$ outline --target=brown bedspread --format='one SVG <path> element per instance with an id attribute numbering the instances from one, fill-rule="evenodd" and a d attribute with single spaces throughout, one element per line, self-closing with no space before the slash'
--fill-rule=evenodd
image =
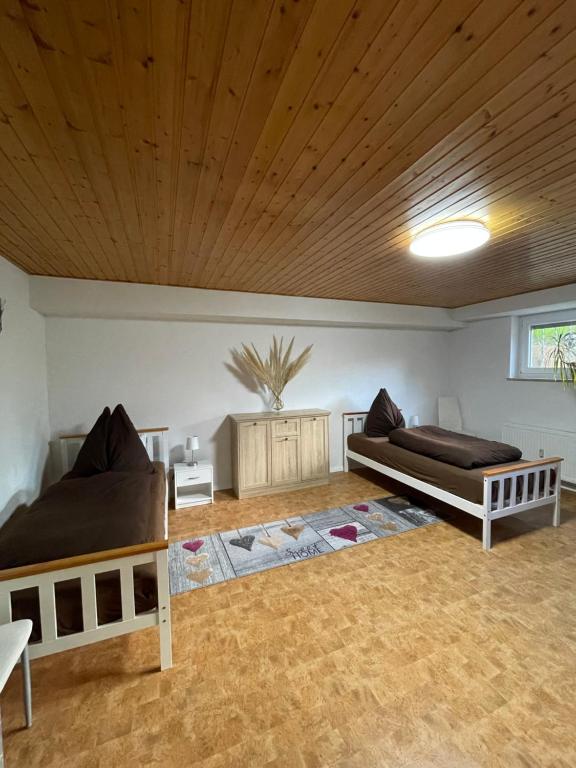
<path id="1" fill-rule="evenodd" d="M 469 470 L 476 468 L 502 464 L 508 462 L 516 462 L 523 456 L 519 448 L 503 443 L 479 438 L 472 436 L 446 430 L 436 426 L 429 425 L 407 429 L 396 429 L 389 433 L 390 442 L 412 452 L 455 466 Z"/>
<path id="2" fill-rule="evenodd" d="M 106 472 L 86 478 L 65 479 L 49 487 L 45 493 L 28 508 L 15 513 L 0 530 L 0 568 L 11 568 L 164 539 L 165 470 L 162 463 L 154 461 L 154 472 L 148 473 Z M 57 584 L 56 593 L 58 629 L 60 635 L 82 630 L 82 618 L 79 579 Z M 104 623 L 121 618 L 121 603 L 118 572 L 97 576 L 97 598 L 99 622 Z M 137 613 L 156 607 L 156 584 L 153 566 L 144 566 L 135 570 L 134 587 Z M 13 618 L 32 618 L 35 623 L 34 638 L 38 637 L 38 603 L 36 590 L 27 589 L 13 595 Z"/>
<path id="3" fill-rule="evenodd" d="M 369 438 L 363 433 L 358 433 L 348 436 L 348 449 L 378 462 L 475 503 L 482 504 L 484 490 L 483 473 L 482 469 L 467 469 L 442 462 L 406 449 L 394 444 L 386 438 Z M 500 465 L 506 466 L 509 462 Z"/>

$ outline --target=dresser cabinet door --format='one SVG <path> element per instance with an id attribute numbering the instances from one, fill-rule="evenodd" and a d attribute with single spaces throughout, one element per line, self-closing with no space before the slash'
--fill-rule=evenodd
<path id="1" fill-rule="evenodd" d="M 272 485 L 281 485 L 295 483 L 300 480 L 300 440 L 298 436 L 272 438 Z"/>
<path id="2" fill-rule="evenodd" d="M 303 481 L 311 480 L 326 477 L 329 471 L 328 459 L 329 455 L 327 417 L 306 417 L 301 419 L 301 477 Z"/>
<path id="3" fill-rule="evenodd" d="M 271 485 L 270 448 L 270 438 L 269 423 L 265 420 L 245 423 L 239 425 L 238 449 L 239 453 L 239 477 L 241 490 L 249 490 L 267 487 Z"/>

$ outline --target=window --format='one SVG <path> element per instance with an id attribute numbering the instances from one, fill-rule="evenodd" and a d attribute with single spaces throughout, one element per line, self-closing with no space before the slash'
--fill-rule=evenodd
<path id="1" fill-rule="evenodd" d="M 523 317 L 520 322 L 518 351 L 519 355 L 518 375 L 522 378 L 543 379 L 555 380 L 554 369 L 554 352 L 560 342 L 567 362 L 576 362 L 576 310 L 560 312 Z"/>
<path id="2" fill-rule="evenodd" d="M 529 368 L 548 368 L 553 367 L 554 352 L 559 343 L 566 351 L 568 362 L 576 362 L 576 323 L 558 325 L 534 325 L 530 327 L 529 348 Z"/>

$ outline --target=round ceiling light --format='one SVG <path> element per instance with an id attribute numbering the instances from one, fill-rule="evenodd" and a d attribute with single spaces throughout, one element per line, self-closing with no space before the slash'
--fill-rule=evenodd
<path id="1" fill-rule="evenodd" d="M 438 258 L 451 256 L 468 252 L 481 246 L 487 242 L 490 237 L 490 233 L 487 227 L 479 221 L 465 219 L 449 221 L 432 226 L 419 232 L 414 238 L 410 246 L 410 250 L 413 254 L 425 257 Z"/>

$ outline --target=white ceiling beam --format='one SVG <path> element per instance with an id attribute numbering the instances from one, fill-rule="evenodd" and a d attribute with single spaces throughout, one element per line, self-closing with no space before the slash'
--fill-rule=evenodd
<path id="1" fill-rule="evenodd" d="M 436 330 L 454 330 L 462 327 L 462 322 L 450 316 L 449 311 L 442 308 L 341 300 L 321 299 L 177 287 L 34 276 L 30 278 L 31 306 L 42 315 L 63 317 L 182 321 L 250 323 L 278 325 L 295 325 Z"/>
<path id="2" fill-rule="evenodd" d="M 559 287 L 532 292 L 485 302 L 469 305 L 449 311 L 452 318 L 461 322 L 467 322 L 497 317 L 510 316 L 517 316 L 570 309 L 576 309 L 576 283 Z"/>

